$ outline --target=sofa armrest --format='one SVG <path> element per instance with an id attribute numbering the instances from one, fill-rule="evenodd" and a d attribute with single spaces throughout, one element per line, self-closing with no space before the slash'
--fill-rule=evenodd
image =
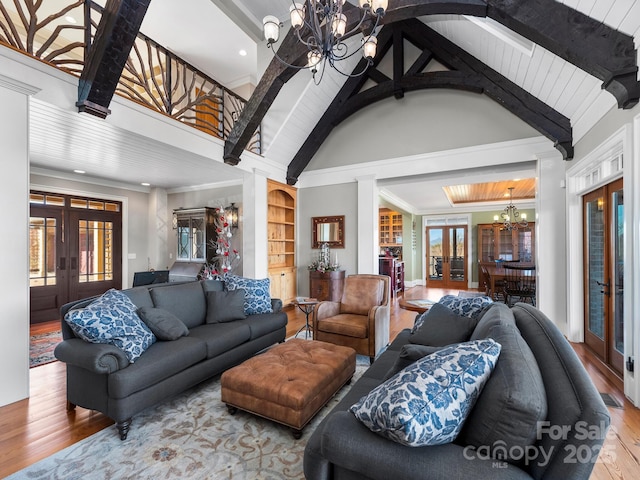
<path id="1" fill-rule="evenodd" d="M 64 340 L 58 344 L 54 350 L 54 354 L 57 359 L 68 364 L 84 368 L 94 373 L 103 374 L 109 374 L 127 367 L 130 363 L 124 352 L 120 349 L 110 344 L 98 344 L 90 343 L 78 338 Z"/>
<path id="2" fill-rule="evenodd" d="M 277 298 L 272 298 L 271 301 L 271 305 L 273 313 L 277 313 L 281 311 L 283 307 L 283 303 L 281 299 Z"/>
<path id="3" fill-rule="evenodd" d="M 448 480 L 455 478 L 467 478 L 492 480 L 499 479 L 531 479 L 527 473 L 512 465 L 491 460 L 478 459 L 470 448 L 451 443 L 443 445 L 422 447 L 407 447 L 392 441 L 372 432 L 362 424 L 349 411 L 338 411 L 330 414 L 322 429 L 321 446 L 322 456 L 336 466 L 357 473 L 366 478 L 385 480 L 391 478 L 437 479 Z"/>

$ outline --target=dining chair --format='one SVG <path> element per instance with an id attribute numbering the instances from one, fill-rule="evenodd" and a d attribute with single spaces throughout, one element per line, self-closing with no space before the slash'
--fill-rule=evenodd
<path id="1" fill-rule="evenodd" d="M 509 305 L 513 305 L 514 296 L 519 302 L 527 302 L 528 299 L 534 307 L 536 304 L 536 272 L 534 266 L 527 265 L 505 264 L 503 266 L 505 272 L 503 288 L 504 298 L 504 302 Z"/>
<path id="2" fill-rule="evenodd" d="M 491 281 L 490 274 L 485 263 L 479 262 L 480 273 L 483 284 L 485 288 L 485 295 L 486 295 L 493 299 L 491 300 L 498 301 L 504 300 L 503 290 L 504 282 L 501 280 L 494 280 L 495 286 L 492 291 L 491 285 Z"/>

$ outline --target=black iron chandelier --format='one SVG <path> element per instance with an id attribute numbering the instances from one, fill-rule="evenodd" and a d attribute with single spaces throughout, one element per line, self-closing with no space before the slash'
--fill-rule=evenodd
<path id="1" fill-rule="evenodd" d="M 509 187 L 509 203 L 499 215 L 494 216 L 494 226 L 500 226 L 506 230 L 516 230 L 519 228 L 525 228 L 529 225 L 526 219 L 526 214 L 520 214 L 517 208 L 512 201 L 512 192 L 515 187 Z"/>
<path id="2" fill-rule="evenodd" d="M 360 20 L 355 27 L 346 32 L 347 17 L 343 12 L 343 6 L 346 0 L 307 0 L 303 3 L 292 2 L 290 13 L 291 24 L 299 41 L 308 48 L 307 63 L 303 65 L 291 65 L 279 56 L 273 45 L 278 41 L 280 28 L 283 24 L 274 16 L 266 16 L 263 20 L 264 32 L 268 47 L 272 49 L 276 58 L 289 67 L 301 69 L 310 69 L 316 84 L 320 83 L 327 63 L 340 74 L 350 77 L 361 76 L 373 62 L 377 47 L 376 29 L 388 6 L 388 0 L 359 0 Z M 363 69 L 354 73 L 345 72 L 338 66 L 339 62 L 346 60 L 360 51 L 367 62 Z M 371 33 L 364 33 L 360 46 L 351 52 L 344 40 L 352 36 L 361 28 Z M 367 20 L 374 24 L 370 27 L 362 28 Z"/>

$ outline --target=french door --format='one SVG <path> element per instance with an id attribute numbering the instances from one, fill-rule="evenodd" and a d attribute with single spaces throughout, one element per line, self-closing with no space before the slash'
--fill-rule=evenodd
<path id="1" fill-rule="evenodd" d="M 623 183 L 621 179 L 584 196 L 583 201 L 584 229 L 584 259 L 585 282 L 584 286 L 585 308 L 585 342 L 601 360 L 621 376 L 623 372 L 624 354 L 624 319 L 623 315 L 624 271 L 624 206 Z"/>
<path id="2" fill-rule="evenodd" d="M 438 288 L 467 288 L 467 263 L 466 259 L 467 245 L 467 225 L 452 225 L 450 226 L 434 226 L 426 228 L 426 236 L 427 254 L 426 263 L 427 267 L 426 286 Z"/>
<path id="3" fill-rule="evenodd" d="M 70 301 L 102 293 L 111 288 L 121 288 L 122 243 L 121 236 L 121 203 L 44 193 L 32 192 L 30 206 L 30 257 L 29 261 L 30 275 L 30 321 L 36 323 L 58 319 L 60 307 Z"/>

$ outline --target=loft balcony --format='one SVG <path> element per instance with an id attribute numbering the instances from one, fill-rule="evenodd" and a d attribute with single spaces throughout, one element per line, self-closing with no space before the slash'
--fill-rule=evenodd
<path id="1" fill-rule="evenodd" d="M 138 33 L 116 88 L 116 94 L 221 139 L 226 140 L 247 101 L 217 82 L 142 33 Z M 83 69 L 103 12 L 103 7 L 90 0 L 63 0 L 55 2 L 0 2 L 0 45 L 7 47 L 28 55 L 79 78 Z M 246 149 L 261 155 L 261 129 L 259 126 Z"/>

